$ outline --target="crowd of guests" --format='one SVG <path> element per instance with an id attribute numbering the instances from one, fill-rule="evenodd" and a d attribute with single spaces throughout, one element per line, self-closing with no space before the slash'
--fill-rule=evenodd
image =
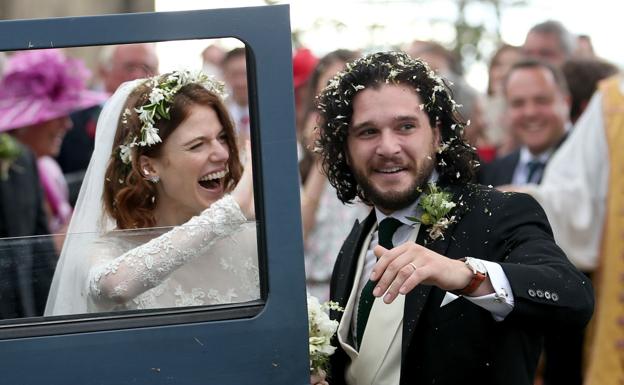
<path id="1" fill-rule="evenodd" d="M 553 226 L 555 238 L 573 263 L 596 285 L 598 294 L 596 314 L 589 328 L 595 338 L 585 338 L 586 331 L 561 328 L 547 333 L 540 372 L 536 382 L 547 384 L 581 384 L 586 373 L 585 383 L 598 384 L 608 383 L 622 374 L 615 370 L 623 346 L 621 286 L 623 241 L 615 233 L 619 227 L 613 218 L 621 218 L 622 198 L 610 197 L 620 191 L 612 179 L 621 166 L 613 152 L 622 141 L 622 104 L 616 104 L 622 97 L 617 66 L 595 55 L 588 36 L 574 36 L 558 21 L 545 21 L 530 29 L 522 46 L 504 44 L 491 56 L 487 92 L 482 96 L 463 80 L 460 65 L 451 52 L 437 42 L 417 40 L 402 48 L 412 56 L 425 60 L 434 71 L 448 80 L 461 113 L 471 123 L 465 130 L 465 140 L 476 148 L 480 161 L 476 182 L 510 191 L 529 192 L 543 205 Z M 331 53 L 317 61 L 310 53 L 296 52 L 294 78 L 299 80 L 307 67 L 297 64 L 298 54 L 308 62 L 317 62 L 316 67 L 310 66 L 308 82 L 296 81 L 298 133 L 302 149 L 302 216 L 304 224 L 306 271 L 308 290 L 321 298 L 327 298 L 332 264 L 338 254 L 341 242 L 332 245 L 333 239 L 344 240 L 350 227 L 335 225 L 349 219 L 360 218 L 367 213 L 357 204 L 331 206 L 331 202 L 323 201 L 326 182 L 311 154 L 310 126 L 315 104 L 314 96 L 319 92 L 316 74 L 328 67 L 326 62 L 343 50 Z M 614 95 L 610 111 L 595 107 L 592 117 L 582 113 L 588 107 L 599 103 L 602 91 L 593 96 L 599 88 L 606 87 L 609 81 L 616 85 L 610 88 Z M 329 232 L 321 241 L 314 238 L 315 232 Z M 334 73 L 341 70 L 342 63 L 332 69 Z M 617 125 L 609 134 L 607 124 Z M 325 194 L 337 199 L 333 191 Z"/>
<path id="2" fill-rule="evenodd" d="M 413 57 L 423 59 L 439 75 L 448 80 L 461 114 L 469 121 L 464 139 L 477 150 L 481 164 L 475 182 L 506 190 L 529 192 L 542 204 L 553 226 L 555 237 L 572 262 L 594 282 L 599 292 L 591 342 L 578 330 L 555 330 L 546 335 L 541 378 L 545 384 L 582 384 L 585 372 L 589 383 L 601 384 L 601 376 L 610 371 L 596 363 L 616 359 L 624 347 L 624 330 L 620 324 L 624 309 L 620 288 L 624 269 L 621 229 L 623 200 L 616 195 L 623 185 L 621 151 L 615 144 L 622 144 L 624 93 L 617 67 L 595 55 L 588 36 L 575 36 L 557 21 L 545 21 L 530 29 L 522 46 L 502 44 L 490 58 L 487 91 L 481 95 L 463 79 L 461 64 L 445 46 L 433 41 L 416 40 L 401 49 Z M 26 51 L 10 55 L 5 62 L 0 86 L 0 237 L 12 237 L 65 233 L 94 147 L 96 124 L 104 102 L 125 82 L 159 74 L 158 56 L 152 43 L 104 47 L 94 78 L 79 60 L 68 57 L 60 50 Z M 347 63 L 363 55 L 358 50 L 340 49 L 322 56 L 302 47 L 293 52 L 293 72 L 301 188 L 301 204 L 307 287 L 310 293 L 326 301 L 334 261 L 353 221 L 364 219 L 371 208 L 360 202 L 344 206 L 322 171 L 314 149 L 318 124 L 317 96 L 334 75 L 344 70 Z M 0 319 L 42 315 L 57 256 L 62 252 L 63 236 L 0 248 Z M 246 48 L 227 50 L 215 43 L 202 51 L 203 71 L 226 82 L 229 96 L 225 104 L 231 116 L 241 150 L 250 133 L 249 101 Z M 590 359 L 583 360 L 584 345 L 588 350 Z"/>

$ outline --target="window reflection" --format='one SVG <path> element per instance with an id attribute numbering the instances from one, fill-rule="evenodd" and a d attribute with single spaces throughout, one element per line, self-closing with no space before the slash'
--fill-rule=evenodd
<path id="1" fill-rule="evenodd" d="M 58 255 L 57 255 L 51 236 L 34 236 L 30 237 L 5 238 L 0 239 L 0 319 L 6 319 L 40 316 L 43 314 Z M 25 217 L 29 213 L 24 213 Z"/>
<path id="2" fill-rule="evenodd" d="M 233 230 L 227 235 L 216 235 L 213 225 L 184 225 L 177 227 L 111 231 L 105 234 L 84 233 L 80 234 L 69 234 L 66 241 L 69 247 L 82 251 L 81 256 L 75 260 L 70 256 L 63 261 L 72 265 L 59 267 L 46 309 L 46 315 L 58 315 L 131 310 L 211 305 L 251 301 L 260 298 L 255 222 L 225 224 Z"/>
<path id="3" fill-rule="evenodd" d="M 104 48 L 111 75 L 99 70 L 100 81 L 89 82 L 82 67 L 59 50 L 35 50 L 9 55 L 7 69 L 12 69 L 11 61 L 22 55 L 32 76 L 14 77 L 24 90 L 31 86 L 30 104 L 52 96 L 36 92 L 36 71 L 50 70 L 51 66 L 35 65 L 38 57 L 58 56 L 58 66 L 52 69 L 65 75 L 66 83 L 43 88 L 55 92 L 71 91 L 74 102 L 61 106 L 44 105 L 37 123 L 39 130 L 32 135 L 38 142 L 29 141 L 20 122 L 15 122 L 4 136 L 26 156 L 30 185 L 42 185 L 22 206 L 29 215 L 27 220 L 40 227 L 29 227 L 18 233 L 6 232 L 0 235 L 27 236 L 57 232 L 61 235 L 0 239 L 5 254 L 0 262 L 0 305 L 8 308 L 0 314 L 4 319 L 48 315 L 59 315 L 246 302 L 260 298 L 256 233 L 249 138 L 249 113 L 247 105 L 239 106 L 240 82 L 224 86 L 216 81 L 225 67 L 208 76 L 199 70 L 176 70 L 157 75 L 159 65 L 153 44 L 134 44 Z M 39 151 L 44 138 L 41 126 L 50 125 L 54 121 L 54 151 Z M 223 47 L 224 58 L 230 54 L 245 59 L 245 49 L 235 48 L 229 52 Z M 111 96 L 87 88 L 89 83 L 102 84 Z M 245 115 L 247 127 L 242 129 L 232 114 Z M 8 180 L 0 180 L 0 187 L 17 185 L 18 176 Z M 130 69 L 124 78 L 113 79 L 114 70 Z M 0 107 L 9 105 L 7 92 L 0 96 Z M 235 101 L 225 90 L 235 88 L 238 96 Z M 213 51 L 218 42 L 202 41 Z M 16 169 L 24 170 L 26 162 L 15 162 Z M 48 108 L 60 112 L 49 120 Z M 214 63 L 204 63 L 204 68 L 214 70 Z M 154 74 L 150 79 L 126 80 Z M 39 175 L 35 172 L 34 159 L 39 163 Z"/>

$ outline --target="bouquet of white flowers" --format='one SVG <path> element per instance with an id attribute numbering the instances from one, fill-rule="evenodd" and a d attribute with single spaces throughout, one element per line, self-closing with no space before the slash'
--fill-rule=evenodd
<path id="1" fill-rule="evenodd" d="M 344 311 L 337 303 L 329 301 L 322 304 L 321 305 L 316 297 L 307 295 L 307 301 L 309 328 L 309 344 L 310 370 L 312 374 L 317 373 L 321 370 L 326 370 L 330 357 L 337 348 L 331 345 L 331 340 L 338 327 L 338 321 L 329 319 L 328 310 Z"/>

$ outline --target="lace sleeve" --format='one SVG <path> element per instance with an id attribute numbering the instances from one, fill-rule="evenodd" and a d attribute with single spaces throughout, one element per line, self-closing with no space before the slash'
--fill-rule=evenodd
<path id="1" fill-rule="evenodd" d="M 192 218 L 187 222 L 145 243 L 126 252 L 118 257 L 100 264 L 95 263 L 89 271 L 88 278 L 88 288 L 89 294 L 95 302 L 108 305 L 122 304 L 132 299 L 138 295 L 160 284 L 168 275 L 187 262 L 201 254 L 217 240 L 231 234 L 239 228 L 246 220 L 235 200 L 227 194 L 225 197 L 214 203 L 198 216 Z"/>

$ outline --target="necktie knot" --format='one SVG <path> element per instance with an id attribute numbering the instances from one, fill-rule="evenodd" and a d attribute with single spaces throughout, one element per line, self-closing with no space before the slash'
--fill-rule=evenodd
<path id="1" fill-rule="evenodd" d="M 541 173 L 545 167 L 545 163 L 540 160 L 534 159 L 527 162 L 528 177 L 527 175 L 527 183 L 539 183 L 541 179 Z"/>
<path id="2" fill-rule="evenodd" d="M 387 217 L 379 223 L 378 231 L 379 245 L 383 246 L 384 248 L 389 249 L 393 248 L 392 238 L 394 233 L 403 223 L 398 220 L 391 217 Z"/>

